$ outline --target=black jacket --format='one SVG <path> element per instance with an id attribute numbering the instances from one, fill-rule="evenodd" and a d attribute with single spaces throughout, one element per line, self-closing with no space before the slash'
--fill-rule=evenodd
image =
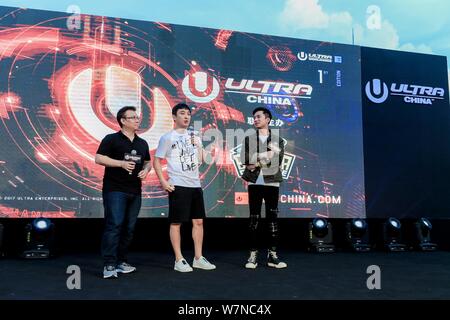
<path id="1" fill-rule="evenodd" d="M 258 130 L 253 134 L 248 136 L 244 139 L 240 155 L 242 164 L 247 165 L 252 164 L 258 166 L 252 171 L 246 168 L 241 178 L 249 182 L 255 183 L 262 169 L 264 183 L 282 182 L 281 166 L 283 161 L 285 145 L 283 140 L 279 135 L 273 134 L 271 130 L 269 130 L 269 136 L 264 144 L 259 139 L 259 132 Z M 269 151 L 273 151 L 273 156 L 270 158 L 264 158 L 263 154 Z"/>

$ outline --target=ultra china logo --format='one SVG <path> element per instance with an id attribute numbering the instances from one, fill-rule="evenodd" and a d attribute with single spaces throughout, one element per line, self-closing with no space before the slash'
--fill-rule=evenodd
<path id="1" fill-rule="evenodd" d="M 444 99 L 445 91 L 443 88 L 418 85 L 399 83 L 392 83 L 390 87 L 380 79 L 374 79 L 367 82 L 365 89 L 366 97 L 372 102 L 378 104 L 384 103 L 391 96 L 397 96 L 402 97 L 404 102 L 409 104 L 432 105 L 435 101 Z"/>

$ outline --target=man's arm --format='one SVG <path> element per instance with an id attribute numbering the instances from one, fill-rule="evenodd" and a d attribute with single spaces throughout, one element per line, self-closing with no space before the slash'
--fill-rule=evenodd
<path id="1" fill-rule="evenodd" d="M 96 154 L 95 159 L 95 163 L 106 167 L 120 167 L 128 171 L 128 172 L 132 172 L 135 166 L 135 163 L 131 161 L 117 160 L 104 155 L 98 154 Z"/>
<path id="2" fill-rule="evenodd" d="M 205 160 L 207 158 L 208 152 L 206 152 L 204 148 L 201 146 L 199 146 L 198 149 L 198 162 L 200 166 Z"/>
<path id="3" fill-rule="evenodd" d="M 145 161 L 142 170 L 138 173 L 138 177 L 142 179 L 142 180 L 146 178 L 148 174 L 151 170 L 151 161 Z"/>
<path id="4" fill-rule="evenodd" d="M 161 160 L 163 159 L 155 156 L 154 161 L 153 167 L 154 167 L 156 173 L 162 187 L 165 191 L 170 192 L 174 191 L 175 189 L 175 187 L 168 182 L 165 178 L 162 171 L 162 169 Z"/>
<path id="5" fill-rule="evenodd" d="M 285 148 L 284 141 L 281 137 L 277 136 L 276 137 L 275 141 L 270 142 L 270 147 L 271 151 L 267 151 L 263 153 L 260 154 L 260 157 L 264 159 L 264 164 L 266 169 L 266 173 L 268 173 L 267 169 L 268 170 L 279 171 L 277 170 L 281 167 L 284 156 L 284 150 Z"/>
<path id="6" fill-rule="evenodd" d="M 206 155 L 199 137 L 192 135 L 191 138 L 191 143 L 195 146 L 197 150 L 197 155 L 198 163 L 199 167 L 203 162 L 203 161 L 206 157 Z"/>
<path id="7" fill-rule="evenodd" d="M 199 138 L 197 136 L 194 143 L 197 148 L 198 160 L 199 167 L 207 158 L 208 154 L 208 153 L 203 147 L 203 146 Z"/>
<path id="8" fill-rule="evenodd" d="M 245 137 L 243 142 L 242 144 L 241 151 L 240 155 L 241 163 L 245 165 L 247 169 L 251 170 L 252 171 L 256 168 L 257 156 L 256 151 L 254 154 L 250 155 L 250 139 L 248 135 L 247 137 Z"/>
<path id="9" fill-rule="evenodd" d="M 285 150 L 285 142 L 280 136 L 280 151 L 278 155 L 279 159 L 278 158 L 279 162 L 279 163 L 280 168 L 283 163 L 283 161 Z"/>
<path id="10" fill-rule="evenodd" d="M 147 170 L 150 171 L 152 167 L 151 162 L 152 161 L 145 161 L 143 166 L 143 170 Z"/>

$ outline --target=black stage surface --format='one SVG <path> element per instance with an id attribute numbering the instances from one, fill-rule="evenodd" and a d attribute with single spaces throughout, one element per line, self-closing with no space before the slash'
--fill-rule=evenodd
<path id="1" fill-rule="evenodd" d="M 97 253 L 82 253 L 62 254 L 58 257 L 46 260 L 22 260 L 11 257 L 0 260 L 0 299 L 121 299 L 184 300 L 239 300 L 358 299 L 450 299 L 450 253 L 443 251 L 429 253 L 413 252 L 397 253 L 375 252 L 359 254 L 347 252 L 339 252 L 332 254 L 317 254 L 288 250 L 279 253 L 289 265 L 287 269 L 276 270 L 266 267 L 262 258 L 257 270 L 246 270 L 243 266 L 247 255 L 245 251 L 229 250 L 217 251 L 209 250 L 204 254 L 218 266 L 216 271 L 204 271 L 198 270 L 185 274 L 174 271 L 171 252 L 137 251 L 130 253 L 130 261 L 139 268 L 135 274 L 119 275 L 119 279 L 105 280 L 101 278 L 102 262 Z M 81 269 L 81 290 L 68 290 L 65 282 L 69 276 L 66 272 L 68 265 L 78 265 Z M 365 272 L 370 265 L 378 265 L 381 269 L 381 290 L 369 290 L 365 284 L 369 275 Z M 192 258 L 192 251 L 185 251 L 185 256 L 190 262 Z"/>

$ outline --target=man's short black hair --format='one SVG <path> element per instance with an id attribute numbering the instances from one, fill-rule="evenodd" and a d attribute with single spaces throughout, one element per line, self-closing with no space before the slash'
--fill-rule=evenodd
<path id="1" fill-rule="evenodd" d="M 263 112 L 265 116 L 270 118 L 271 121 L 272 119 L 272 115 L 270 111 L 266 108 L 262 107 L 257 107 L 259 108 L 254 109 L 252 114 L 255 115 L 257 112 L 261 111 Z"/>
<path id="2" fill-rule="evenodd" d="M 178 111 L 184 109 L 188 110 L 191 114 L 191 109 L 187 104 L 183 103 L 180 103 L 176 105 L 172 108 L 172 115 L 176 116 Z"/>
<path id="3" fill-rule="evenodd" d="M 122 129 L 123 125 L 121 121 L 122 118 L 124 118 L 126 112 L 130 110 L 137 112 L 136 111 L 136 107 L 132 106 L 124 106 L 118 111 L 117 116 L 117 121 Z"/>

